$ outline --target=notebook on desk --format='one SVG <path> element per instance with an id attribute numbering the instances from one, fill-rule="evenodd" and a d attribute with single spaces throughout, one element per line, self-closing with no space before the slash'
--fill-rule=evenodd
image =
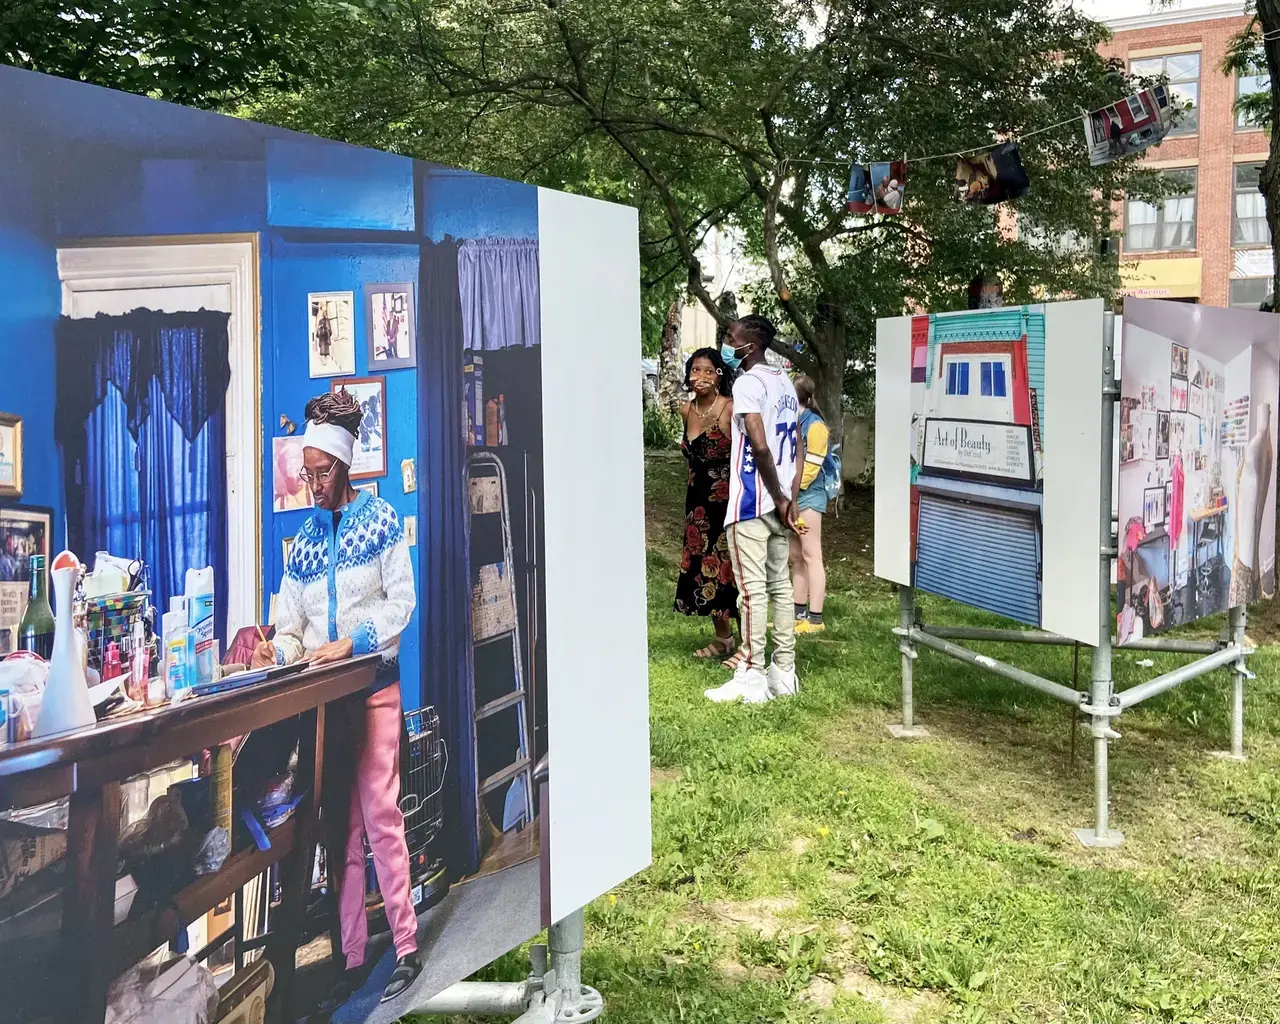
<path id="1" fill-rule="evenodd" d="M 307 662 L 297 662 L 284 666 L 272 666 L 261 669 L 236 672 L 206 684 L 199 684 L 191 688 L 191 696 L 204 696 L 233 691 L 251 685 L 299 673 L 309 667 Z"/>

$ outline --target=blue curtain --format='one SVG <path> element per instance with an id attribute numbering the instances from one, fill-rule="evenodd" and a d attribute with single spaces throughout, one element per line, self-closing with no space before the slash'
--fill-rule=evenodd
<path id="1" fill-rule="evenodd" d="M 56 433 L 63 448 L 66 481 L 68 546 L 87 561 L 98 549 L 143 560 L 148 567 L 154 605 L 166 611 L 170 597 L 183 592 L 187 568 L 214 567 L 217 635 L 225 636 L 227 593 L 225 431 L 225 397 L 229 379 L 227 314 L 207 311 L 167 314 L 138 309 L 130 314 L 81 320 L 61 319 L 58 324 Z"/>
<path id="2" fill-rule="evenodd" d="M 419 593 L 423 631 L 423 702 L 435 706 L 445 737 L 452 738 L 458 749 L 450 749 L 444 791 L 446 860 L 457 875 L 476 872 L 480 861 L 473 740 L 474 694 L 472 687 L 472 659 L 468 557 L 469 545 L 463 429 L 462 309 L 459 296 L 458 243 L 448 238 L 439 243 L 422 243 L 419 295 L 425 299 L 419 313 L 421 335 L 418 378 L 421 425 L 418 454 L 419 478 L 432 484 L 419 488 L 420 572 Z"/>

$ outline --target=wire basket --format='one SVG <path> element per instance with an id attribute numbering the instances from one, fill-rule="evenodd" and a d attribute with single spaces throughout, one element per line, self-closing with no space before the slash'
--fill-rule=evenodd
<path id="1" fill-rule="evenodd" d="M 117 644 L 122 667 L 128 667 L 132 653 L 132 635 L 135 622 L 143 621 L 149 604 L 150 592 L 144 590 L 85 599 L 85 618 L 89 666 L 98 671 L 102 671 L 108 646 L 113 642 Z"/>
<path id="2" fill-rule="evenodd" d="M 402 766 L 400 808 L 404 816 L 406 832 L 412 830 L 420 843 L 429 843 L 439 832 L 443 824 L 443 801 L 441 795 L 448 763 L 448 750 L 441 733 L 440 721 L 434 707 L 428 706 L 404 714 L 409 737 L 409 757 L 407 765 Z"/>
<path id="3" fill-rule="evenodd" d="M 432 705 L 404 713 L 409 738 L 407 763 L 401 765 L 401 791 L 399 806 L 404 818 L 404 826 L 411 864 L 411 883 L 417 886 L 439 868 L 439 858 L 429 853 L 429 848 L 442 830 L 444 817 L 442 792 L 448 764 L 448 751 L 442 735 L 439 717 Z M 372 865 L 372 856 L 366 836 L 364 845 L 368 891 L 377 891 L 376 877 Z"/>

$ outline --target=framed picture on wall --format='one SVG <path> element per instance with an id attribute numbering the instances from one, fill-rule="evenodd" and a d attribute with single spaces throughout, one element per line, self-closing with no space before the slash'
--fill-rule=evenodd
<path id="1" fill-rule="evenodd" d="M 385 284 L 367 284 L 364 288 L 366 311 L 366 338 L 368 367 L 371 372 L 416 367 L 416 321 L 413 284 L 406 282 Z"/>
<path id="2" fill-rule="evenodd" d="M 0 412 L 0 497 L 21 498 L 23 487 L 23 437 L 21 416 Z"/>
<path id="3" fill-rule="evenodd" d="M 366 491 L 376 498 L 379 494 L 378 482 L 374 481 L 369 482 L 354 484 L 354 488 L 358 491 Z"/>
<path id="4" fill-rule="evenodd" d="M 1170 519 L 1172 515 L 1172 481 L 1167 481 L 1164 486 L 1164 490 L 1165 494 L 1164 499 L 1165 505 L 1164 507 L 1166 524 L 1170 524 Z"/>
<path id="5" fill-rule="evenodd" d="M 1188 348 L 1173 343 L 1171 361 L 1171 376 L 1186 381 L 1188 376 L 1188 370 L 1189 352 Z"/>
<path id="6" fill-rule="evenodd" d="M 353 455 L 353 463 L 350 469 L 350 480 L 357 481 L 383 476 L 387 473 L 385 377 L 369 377 L 349 379 L 331 384 L 331 391 L 335 393 L 344 389 L 355 398 L 361 409 L 362 415 Z"/>
<path id="7" fill-rule="evenodd" d="M 313 378 L 349 375 L 355 373 L 354 318 L 354 296 L 351 291 L 312 293 L 308 294 L 309 376 Z"/>
<path id="8" fill-rule="evenodd" d="M 295 537 L 291 536 L 282 539 L 282 553 L 283 559 L 282 566 L 287 567 L 295 541 Z"/>
<path id="9" fill-rule="evenodd" d="M 1157 460 L 1170 458 L 1170 413 L 1162 411 L 1156 413 L 1156 428 L 1155 451 L 1154 456 Z"/>
<path id="10" fill-rule="evenodd" d="M 273 513 L 313 508 L 313 497 L 310 487 L 301 477 L 304 467 L 302 435 L 273 437 L 272 466 L 273 490 Z"/>
<path id="11" fill-rule="evenodd" d="M 30 574 L 30 561 L 32 554 L 45 556 L 47 570 L 50 553 L 53 512 L 48 508 L 29 506 L 9 506 L 0 508 L 0 647 L 12 652 L 17 646 L 16 632 L 26 608 Z"/>
<path id="12" fill-rule="evenodd" d="M 1159 486 L 1145 489 L 1143 503 L 1143 525 L 1149 531 L 1162 526 L 1165 520 L 1165 486 Z"/>

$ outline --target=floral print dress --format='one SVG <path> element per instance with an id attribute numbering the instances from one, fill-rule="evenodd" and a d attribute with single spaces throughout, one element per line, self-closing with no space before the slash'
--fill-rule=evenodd
<path id="1" fill-rule="evenodd" d="M 724 524 L 728 501 L 731 441 L 716 425 L 689 441 L 686 432 L 681 448 L 689 466 L 686 500 L 685 534 L 682 558 L 674 605 L 675 611 L 688 615 L 737 618 L 737 594 Z"/>

